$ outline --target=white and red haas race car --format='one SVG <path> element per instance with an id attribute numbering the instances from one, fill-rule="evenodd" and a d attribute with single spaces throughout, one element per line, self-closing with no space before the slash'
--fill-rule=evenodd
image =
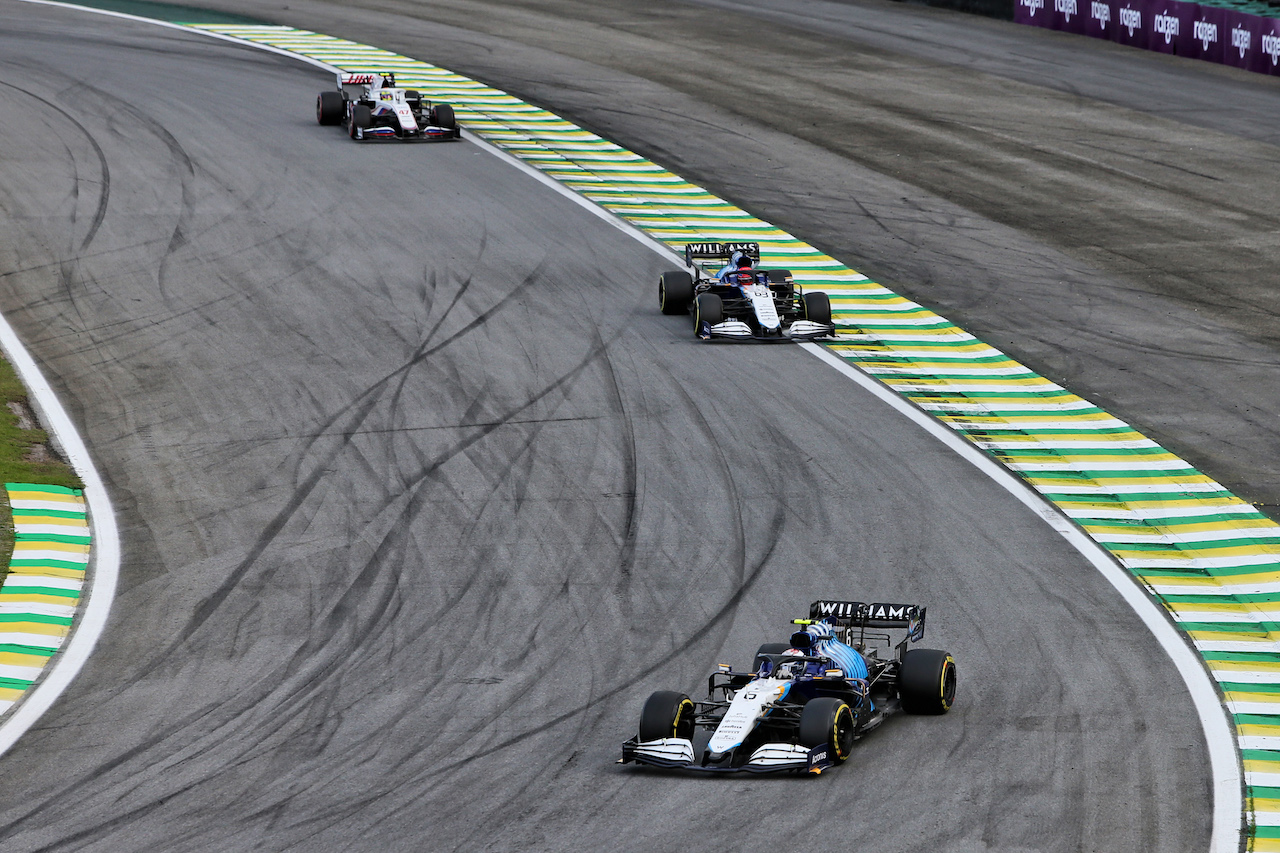
<path id="1" fill-rule="evenodd" d="M 358 141 L 448 141 L 462 138 L 451 105 L 426 101 L 417 91 L 398 88 L 391 72 L 374 73 L 341 73 L 337 75 L 337 89 L 320 92 L 317 101 L 317 120 L 320 125 L 340 125 L 346 128 L 350 137 Z"/>

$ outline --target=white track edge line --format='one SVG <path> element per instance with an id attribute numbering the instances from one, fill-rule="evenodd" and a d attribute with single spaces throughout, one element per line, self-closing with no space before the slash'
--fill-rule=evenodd
<path id="1" fill-rule="evenodd" d="M 819 344 L 806 343 L 799 346 L 831 366 L 918 425 L 991 478 L 1039 516 L 1083 555 L 1113 586 L 1145 624 L 1175 664 L 1192 697 L 1209 750 L 1214 804 L 1209 853 L 1235 853 L 1240 849 L 1244 817 L 1243 779 L 1239 755 L 1226 709 L 1208 675 L 1203 659 L 1191 648 L 1166 615 L 1102 547 L 1086 536 L 1067 516 L 1010 472 L 938 421 Z M 512 155 L 464 130 L 463 137 L 532 177 L 663 256 L 682 260 L 676 251 L 615 214 Z M 283 55 L 335 73 L 340 69 L 309 57 L 218 33 L 157 20 L 47 0 L 21 0 L 26 2 L 88 11 L 198 33 Z M 7 336 L 13 333 L 6 320 L 0 315 L 0 345 L 8 350 Z M 77 442 L 81 441 L 50 390 L 50 396 Z M 11 745 L 0 728 L 0 755 Z M 83 664 L 82 659 L 66 680 L 70 680 Z M 109 512 L 110 505 L 103 490 L 102 499 Z M 116 569 L 118 573 L 119 552 L 116 540 Z M 115 535 L 114 516 L 110 516 L 111 531 Z M 31 360 L 36 377 L 41 376 Z M 22 348 L 15 335 L 13 344 Z M 98 586 L 96 577 L 91 596 Z M 110 580 L 114 594 L 115 577 Z"/>
<path id="2" fill-rule="evenodd" d="M 1210 853 L 1236 853 L 1240 848 L 1244 817 L 1242 772 L 1233 729 L 1225 707 L 1201 657 L 1171 621 L 1170 617 L 1139 585 L 1135 578 L 1122 569 L 1111 555 L 1089 537 L 1057 508 L 1008 470 L 958 434 L 826 348 L 814 343 L 803 343 L 802 347 L 899 412 L 980 470 L 1045 521 L 1101 573 L 1122 596 L 1173 661 L 1191 695 L 1209 750 L 1214 803 Z"/>
<path id="3" fill-rule="evenodd" d="M 86 445 L 57 396 L 5 316 L 0 313 L 0 346 L 31 394 L 31 401 L 53 438 L 84 483 L 84 494 L 92 524 L 93 572 L 86 595 L 82 597 L 83 607 L 74 621 L 69 639 L 46 668 L 37 684 L 17 700 L 15 711 L 0 725 L 0 756 L 6 753 L 52 706 L 83 668 L 104 630 L 118 583 L 121 561 L 121 545 L 112 503 Z M 190 33 L 196 33 L 273 53 L 335 73 L 338 68 L 291 52 L 187 26 L 132 15 L 49 0 L 21 0 L 28 3 L 116 17 Z"/>
<path id="4" fill-rule="evenodd" d="M 1119 564 L 1060 510 L 1015 475 L 945 425 L 830 350 L 816 343 L 801 343 L 801 347 L 910 419 L 997 483 L 1046 522 L 1107 579 L 1147 627 L 1175 665 L 1191 695 L 1210 756 L 1213 811 L 1209 853 L 1237 853 L 1240 848 L 1245 812 L 1242 769 L 1233 729 L 1225 707 L 1203 661 L 1167 615 Z M 494 145 L 465 132 L 463 136 L 662 255 L 684 262 L 677 252 L 610 211 Z"/>
<path id="5" fill-rule="evenodd" d="M 0 313 L 0 346 L 29 390 L 33 405 L 84 484 L 84 494 L 92 524 L 93 572 L 80 614 L 75 621 L 68 641 L 45 669 L 41 680 L 20 699 L 12 715 L 0 725 L 0 755 L 4 754 L 53 704 L 81 670 L 103 632 L 115 593 L 119 576 L 121 549 L 114 511 L 103 481 L 94 465 L 88 449 L 52 388 L 6 318 Z"/>

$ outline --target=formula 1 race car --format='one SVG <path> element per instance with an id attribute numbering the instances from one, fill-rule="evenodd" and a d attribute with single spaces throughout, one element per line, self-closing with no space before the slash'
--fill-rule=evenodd
<path id="1" fill-rule="evenodd" d="M 923 637 L 926 608 L 913 605 L 821 600 L 810 605 L 810 618 L 792 622 L 806 627 L 792 635 L 790 644 L 769 642 L 759 647 L 751 671 L 734 671 L 725 663 L 708 678 L 708 700 L 696 702 L 680 691 L 657 691 L 648 698 L 641 712 L 638 735 L 623 743 L 621 762 L 709 771 L 797 771 L 817 774 L 849 757 L 853 743 L 898 711 L 915 714 L 943 714 L 952 706 L 956 688 L 956 665 L 947 651 L 907 648 Z M 905 636 L 895 644 L 886 629 L 905 629 Z"/>
<path id="2" fill-rule="evenodd" d="M 317 99 L 317 120 L 320 125 L 343 125 L 352 139 L 360 141 L 392 140 L 429 142 L 454 140 L 462 137 L 451 105 L 424 100 L 417 91 L 397 88 L 392 72 L 376 73 L 341 73 L 337 75 L 337 89 L 321 92 Z"/>
<path id="3" fill-rule="evenodd" d="M 703 340 L 713 338 L 800 341 L 834 335 L 829 297 L 823 292 L 806 292 L 795 284 L 790 270 L 754 268 L 760 258 L 759 243 L 693 243 L 685 246 L 685 262 L 692 272 L 678 270 L 661 273 L 659 284 L 660 309 L 665 314 L 693 314 L 694 334 Z M 701 262 L 709 260 L 732 267 L 716 273 L 702 266 Z M 749 261 L 740 267 L 735 264 L 740 258 Z"/>

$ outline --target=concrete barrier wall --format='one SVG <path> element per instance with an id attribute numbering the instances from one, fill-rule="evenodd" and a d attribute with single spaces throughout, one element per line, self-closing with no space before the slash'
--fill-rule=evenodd
<path id="1" fill-rule="evenodd" d="M 1014 0 L 1014 22 L 1111 40 L 1121 44 L 1225 64 L 1255 72 L 1280 75 L 1280 20 L 1179 0 Z"/>

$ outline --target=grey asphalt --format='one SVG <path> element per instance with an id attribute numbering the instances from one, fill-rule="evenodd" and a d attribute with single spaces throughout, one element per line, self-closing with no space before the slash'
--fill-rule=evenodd
<path id="1" fill-rule="evenodd" d="M 680 172 L 913 298 L 1131 422 L 1269 512 L 1280 503 L 1278 279 L 1280 79 L 966 14 L 885 0 L 704 0 L 698 3 L 615 0 L 363 0 L 341 4 L 299 0 L 212 0 L 201 4 L 339 35 L 436 61 L 547 106 Z"/>
<path id="2" fill-rule="evenodd" d="M 312 102 L 328 78 L 293 61 L 181 33 L 0 0 L 0 105 L 19 120 L 0 123 L 0 304 L 71 407 L 110 486 L 126 541 L 121 592 L 99 649 L 65 697 L 0 763 L 0 846 L 5 850 L 757 850 L 839 845 L 890 851 L 1206 850 L 1209 826 L 1207 758 L 1198 723 L 1170 662 L 1107 584 L 1024 506 L 798 348 L 698 345 L 684 320 L 657 314 L 652 284 L 664 260 L 471 144 L 361 147 L 312 121 Z M 759 642 L 781 638 L 811 599 L 835 594 L 929 605 L 928 644 L 951 649 L 962 668 L 957 708 L 942 718 L 896 718 L 859 745 L 849 765 L 820 778 L 691 778 L 612 764 L 649 690 L 698 688 L 717 661 L 744 663 Z M 490 38 L 423 23 L 415 53 L 491 50 Z M 728 139 L 724 114 L 708 111 L 706 138 Z M 536 47 L 504 64 L 548 57 Z M 696 136 L 687 157 L 711 159 Z M 956 223 L 925 229 L 936 242 Z M 803 157 L 826 156 L 797 139 Z"/>

